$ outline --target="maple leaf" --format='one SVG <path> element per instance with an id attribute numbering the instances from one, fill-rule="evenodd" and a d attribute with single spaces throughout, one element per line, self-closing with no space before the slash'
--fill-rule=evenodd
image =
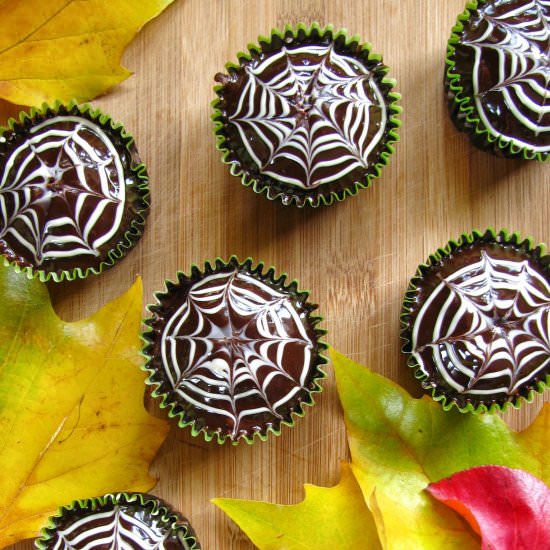
<path id="1" fill-rule="evenodd" d="M 368 548 L 374 550 L 381 549 L 373 520 L 363 498 L 361 491 L 354 478 L 349 465 L 343 463 L 340 483 L 333 488 L 324 488 L 305 484 L 305 498 L 301 503 L 293 505 L 279 505 L 261 502 L 233 499 L 213 499 L 214 504 L 218 506 L 241 527 L 260 550 L 332 550 L 336 548 Z"/>
<path id="2" fill-rule="evenodd" d="M 4 0 L 0 5 L 0 19 L 2 23 L 2 32 L 0 36 L 0 97 L 20 105 L 38 105 L 44 102 L 53 103 L 56 99 L 65 102 L 75 99 L 79 102 L 90 100 L 127 78 L 131 73 L 120 65 L 120 60 L 126 46 L 145 23 L 163 11 L 174 0 L 141 0 L 135 3 L 124 0 L 89 0 L 85 2 L 74 0 Z"/>
<path id="3" fill-rule="evenodd" d="M 143 405 L 144 376 L 139 367 L 142 361 L 140 355 L 141 280 L 137 281 L 127 293 L 104 307 L 90 318 L 74 323 L 63 322 L 53 311 L 46 286 L 36 279 L 32 280 L 10 267 L 0 267 L 0 437 L 0 548 L 20 540 L 36 536 L 48 517 L 56 512 L 59 507 L 74 500 L 116 491 L 148 491 L 156 482 L 148 473 L 149 465 L 169 430 L 166 423 L 149 415 Z"/>
<path id="4" fill-rule="evenodd" d="M 450 477 L 430 485 L 427 490 L 436 498 L 461 514 L 482 537 L 482 550 L 512 550 L 522 548 L 533 550 L 547 550 L 550 539 L 550 488 L 541 481 L 525 471 L 498 466 L 483 466 L 456 473 Z"/>
<path id="5" fill-rule="evenodd" d="M 416 400 L 395 383 L 331 350 L 331 354 L 344 414 L 352 459 L 351 468 L 355 481 L 344 466 L 341 484 L 331 489 L 312 488 L 306 491 L 306 499 L 299 505 L 285 506 L 244 500 L 218 499 L 213 501 L 232 518 L 261 550 L 344 548 L 381 548 L 388 549 L 416 548 L 426 550 L 466 550 L 479 548 L 479 538 L 451 509 L 429 496 L 425 490 L 428 485 L 459 471 L 490 463 L 517 468 L 521 467 L 547 482 L 550 476 L 550 460 L 547 451 L 550 445 L 550 406 L 546 405 L 533 424 L 522 433 L 514 433 L 498 415 L 466 415 L 456 410 L 446 411 L 428 396 Z M 359 524 L 364 531 L 359 537 L 353 529 Z M 317 540 L 310 538 L 320 532 L 323 536 Z M 364 498 L 359 498 L 357 482 Z"/>
<path id="6" fill-rule="evenodd" d="M 479 548 L 479 542 L 458 516 L 427 495 L 424 490 L 427 485 L 462 470 L 487 464 L 502 465 L 526 470 L 546 481 L 549 473 L 546 452 L 550 445 L 550 430 L 546 429 L 550 418 L 550 406 L 546 405 L 532 427 L 523 434 L 513 433 L 501 418 L 495 415 L 479 415 L 463 414 L 456 410 L 444 411 L 440 405 L 425 395 L 422 399 L 415 399 L 395 383 L 357 364 L 335 351 L 331 350 L 340 398 L 343 405 L 354 474 L 373 512 L 384 547 L 389 548 L 457 549 Z M 527 438 L 534 435 L 539 439 L 535 444 Z"/>

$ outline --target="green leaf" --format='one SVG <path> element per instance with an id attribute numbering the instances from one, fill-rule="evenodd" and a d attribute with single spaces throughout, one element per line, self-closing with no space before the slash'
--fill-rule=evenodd
<path id="1" fill-rule="evenodd" d="M 348 464 L 343 464 L 341 481 L 334 487 L 328 489 L 305 484 L 305 499 L 301 503 L 294 505 L 279 505 L 262 502 L 232 499 L 214 499 L 213 502 L 238 524 L 260 550 L 333 550 L 337 548 L 367 548 L 371 550 L 378 550 L 380 546 L 373 519 L 366 505 L 359 487 L 352 474 Z"/>
<path id="2" fill-rule="evenodd" d="M 428 496 L 424 490 L 428 484 L 474 466 L 492 464 L 524 469 L 547 481 L 548 470 L 545 453 L 550 444 L 550 432 L 542 427 L 548 425 L 548 406 L 532 428 L 523 434 L 516 434 L 496 415 L 481 415 L 463 414 L 454 410 L 444 411 L 440 405 L 425 395 L 422 399 L 415 399 L 395 383 L 357 364 L 332 349 L 331 355 L 336 374 L 338 389 L 344 412 L 354 472 L 366 498 L 370 501 L 385 548 L 400 548 L 405 539 L 410 548 L 435 549 L 456 549 L 479 548 L 479 541 L 456 515 Z M 533 435 L 539 439 L 535 444 L 531 442 Z"/>
<path id="3" fill-rule="evenodd" d="M 147 491 L 156 481 L 148 473 L 149 465 L 169 430 L 166 423 L 149 415 L 143 405 L 144 375 L 139 368 L 141 364 L 139 337 L 142 301 L 140 280 L 124 295 L 106 306 L 90 318 L 74 323 L 63 322 L 53 311 L 45 283 L 29 278 L 14 269 L 0 265 L 0 458 L 0 547 L 37 535 L 47 518 L 61 506 L 74 500 L 116 491 Z"/>

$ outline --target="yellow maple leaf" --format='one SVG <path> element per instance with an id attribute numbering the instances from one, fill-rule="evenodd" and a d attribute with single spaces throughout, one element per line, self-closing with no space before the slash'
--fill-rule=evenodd
<path id="1" fill-rule="evenodd" d="M 120 65 L 120 60 L 126 46 L 145 23 L 163 11 L 174 0 L 48 0 L 0 0 L 0 19 L 2 26 L 0 37 L 0 97 L 20 105 L 38 105 L 44 102 L 52 103 L 56 100 L 66 102 L 74 98 L 79 102 L 87 101 L 101 94 L 128 77 L 131 73 Z"/>
<path id="2" fill-rule="evenodd" d="M 212 501 L 238 524 L 260 550 L 322 550 L 367 548 L 371 550 L 381 549 L 372 515 L 367 508 L 360 489 L 351 471 L 349 464 L 343 463 L 341 479 L 336 487 L 325 488 L 307 484 L 305 488 L 305 497 L 302 502 L 294 505 L 281 505 L 246 500 L 217 498 Z"/>
<path id="3" fill-rule="evenodd" d="M 458 515 L 425 492 L 428 485 L 454 473 L 484 464 L 497 464 L 526 470 L 548 482 L 550 475 L 550 460 L 547 450 L 550 445 L 550 403 L 545 406 L 531 427 L 521 433 L 513 432 L 498 415 L 465 415 L 456 410 L 446 411 L 436 402 L 426 396 L 420 399 L 412 398 L 403 388 L 331 349 L 331 355 L 344 414 L 352 460 L 351 465 L 344 465 L 341 483 L 330 490 L 306 485 L 306 497 L 302 503 L 289 506 L 242 500 L 214 499 L 215 503 L 234 520 L 261 550 L 311 550 L 360 548 L 392 550 L 414 549 L 431 550 L 473 550 L 480 547 L 479 537 Z"/>
<path id="4" fill-rule="evenodd" d="M 149 415 L 143 406 L 144 374 L 140 371 L 139 336 L 141 309 L 141 280 L 137 281 L 126 294 L 108 304 L 92 317 L 75 323 L 65 323 L 53 312 L 46 286 L 38 280 L 31 280 L 9 267 L 0 266 L 0 440 L 0 548 L 22 539 L 36 536 L 48 517 L 57 511 L 58 507 L 75 499 L 91 497 L 114 491 L 148 491 L 156 482 L 148 473 L 149 465 L 169 430 L 166 423 Z"/>

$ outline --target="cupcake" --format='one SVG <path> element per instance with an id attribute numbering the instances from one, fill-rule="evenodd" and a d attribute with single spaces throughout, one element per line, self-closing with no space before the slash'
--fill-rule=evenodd
<path id="1" fill-rule="evenodd" d="M 35 541 L 35 546 L 41 550 L 74 550 L 96 548 L 125 549 L 192 550 L 201 550 L 193 530 L 188 521 L 179 514 L 173 511 L 162 501 L 153 496 L 139 493 L 117 493 L 89 499 L 76 501 L 60 509 L 57 515 L 50 518 L 48 524 L 42 531 L 41 537 Z"/>
<path id="2" fill-rule="evenodd" d="M 462 236 L 431 256 L 426 264 L 420 266 L 407 291 L 402 314 L 403 336 L 406 342 L 403 349 L 409 356 L 409 364 L 426 389 L 447 409 L 456 406 L 459 410 L 480 412 L 505 409 L 511 404 L 517 408 L 522 400 L 531 401 L 536 391 L 542 392 L 550 380 L 550 256 L 546 255 L 542 245 L 533 247 L 531 241 L 502 231 L 489 230 Z"/>
<path id="3" fill-rule="evenodd" d="M 146 364 L 153 397 L 160 399 L 160 408 L 169 408 L 169 416 L 177 419 L 181 427 L 190 426 L 193 435 L 203 434 L 208 442 L 215 437 L 220 444 L 228 440 L 237 443 L 242 439 L 252 443 L 256 435 L 264 441 L 270 431 L 279 435 L 282 425 L 294 425 L 294 416 L 304 416 L 304 405 L 313 405 L 312 394 L 320 391 L 319 381 L 325 376 L 321 368 L 327 361 L 322 355 L 327 346 L 319 339 L 325 332 L 317 327 L 321 319 L 312 315 L 317 306 L 307 302 L 308 293 L 298 290 L 296 281 L 286 283 L 286 275 L 276 277 L 273 267 L 265 271 L 262 263 L 254 266 L 250 258 L 241 263 L 232 256 L 227 262 L 217 259 L 214 265 L 206 263 L 203 271 L 193 265 L 190 276 L 179 272 L 177 282 L 166 282 L 166 291 L 156 294 L 157 303 L 148 307 L 152 316 L 145 321 L 148 330 L 144 333 Z"/>
<path id="4" fill-rule="evenodd" d="M 278 199 L 287 204 L 318 206 L 340 201 L 366 187 L 388 162 L 397 135 L 399 106 L 395 105 L 400 96 L 392 90 L 395 82 L 387 77 L 388 69 L 382 62 L 380 56 L 372 53 L 370 45 L 360 43 L 357 37 L 347 38 L 345 31 L 333 32 L 332 27 L 321 28 L 315 23 L 309 28 L 299 24 L 295 30 L 288 26 L 282 31 L 273 30 L 270 37 L 260 37 L 258 46 L 249 46 L 249 54 L 238 54 L 238 64 L 226 64 L 227 74 L 216 74 L 218 100 L 213 103 L 217 145 L 233 175 L 240 176 L 243 184 L 271 199 Z"/>
<path id="5" fill-rule="evenodd" d="M 58 105 L 21 114 L 19 122 L 11 118 L 8 128 L 1 131 L 0 144 L 0 251 L 6 262 L 14 264 L 44 281 L 83 278 L 112 266 L 134 245 L 141 235 L 149 205 L 148 177 L 144 166 L 140 161 L 133 139 L 121 126 L 90 106 Z"/>
<path id="6" fill-rule="evenodd" d="M 474 144 L 481 149 L 504 157 L 547 160 L 550 150 L 550 110 L 548 106 L 550 87 L 549 47 L 550 43 L 550 8 L 547 2 L 534 2 L 530 0 L 476 0 L 469 2 L 464 13 L 459 16 L 449 41 L 446 63 L 445 86 L 448 94 L 450 115 L 456 126 L 470 136 Z"/>

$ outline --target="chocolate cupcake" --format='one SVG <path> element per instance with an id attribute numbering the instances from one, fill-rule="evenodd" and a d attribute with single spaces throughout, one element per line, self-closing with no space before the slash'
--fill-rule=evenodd
<path id="1" fill-rule="evenodd" d="M 148 328 L 144 335 L 146 363 L 145 368 L 149 373 L 148 384 L 154 387 L 152 396 L 160 399 L 160 407 L 169 409 L 169 416 L 177 419 L 181 427 L 190 426 L 193 435 L 203 434 L 208 441 L 216 437 L 219 444 L 229 440 L 235 443 L 242 439 L 252 443 L 256 435 L 265 440 L 269 432 L 279 434 L 283 424 L 293 426 L 295 416 L 304 416 L 304 405 L 313 405 L 312 394 L 320 391 L 319 381 L 325 376 L 321 368 L 327 361 L 322 355 L 327 346 L 319 340 L 324 331 L 318 328 L 319 318 L 312 315 L 317 306 L 307 302 L 308 293 L 298 290 L 296 281 L 286 283 L 286 275 L 276 277 L 272 267 L 266 271 L 261 263 L 254 267 L 250 258 L 241 263 L 232 256 L 227 262 L 217 259 L 214 265 L 206 263 L 203 271 L 193 265 L 190 276 L 178 272 L 178 282 L 166 282 L 166 291 L 156 294 L 157 304 L 147 307 L 153 316 L 144 321 Z"/>
<path id="2" fill-rule="evenodd" d="M 459 16 L 448 44 L 445 79 L 451 117 L 458 129 L 469 134 L 474 144 L 481 149 L 504 157 L 547 160 L 550 150 L 550 110 L 548 105 L 550 94 L 550 7 L 547 2 L 528 0 L 473 0 L 467 4 L 466 11 Z"/>
<path id="3" fill-rule="evenodd" d="M 72 550 L 100 548 L 124 549 L 195 550 L 201 550 L 192 527 L 187 520 L 172 510 L 162 501 L 153 496 L 139 493 L 117 493 L 89 499 L 76 501 L 60 509 L 57 515 L 50 518 L 48 524 L 42 531 L 41 537 L 35 541 L 35 546 L 41 550 Z"/>
<path id="4" fill-rule="evenodd" d="M 314 23 L 309 29 L 300 24 L 295 30 L 288 26 L 282 31 L 274 30 L 269 38 L 259 37 L 259 46 L 249 46 L 249 54 L 238 53 L 239 64 L 226 64 L 227 74 L 219 74 L 214 78 L 221 84 L 214 89 L 219 97 L 213 104 L 217 147 L 223 154 L 223 161 L 230 165 L 232 174 L 241 177 L 243 184 L 266 196 L 298 207 L 328 205 L 352 195 L 370 185 L 372 178 L 377 177 L 393 151 L 393 143 L 397 141 L 398 115 L 401 110 L 395 103 L 401 96 L 392 91 L 394 80 L 387 78 L 388 68 L 381 62 L 381 56 L 371 53 L 371 45 L 360 43 L 357 37 L 347 38 L 345 31 L 333 32 L 332 27 L 321 28 Z"/>
<path id="5" fill-rule="evenodd" d="M 38 275 L 43 281 L 82 278 L 112 266 L 134 245 L 141 235 L 149 205 L 148 177 L 144 166 L 140 161 L 133 139 L 121 126 L 90 106 L 58 105 L 21 114 L 19 121 L 9 120 L 9 128 L 2 130 L 0 141 L 0 252 L 7 261 L 32 274 Z"/>
<path id="6" fill-rule="evenodd" d="M 546 255 L 542 245 L 533 247 L 531 241 L 502 231 L 487 230 L 484 234 L 476 231 L 471 235 L 463 235 L 430 257 L 427 263 L 420 266 L 407 291 L 402 314 L 403 336 L 406 342 L 403 349 L 409 356 L 409 363 L 425 389 L 431 390 L 434 399 L 442 402 L 445 410 L 455 406 L 462 411 L 480 412 L 504 409 L 511 404 L 517 408 L 522 400 L 532 401 L 535 392 L 542 392 L 550 381 L 550 256 Z"/>

